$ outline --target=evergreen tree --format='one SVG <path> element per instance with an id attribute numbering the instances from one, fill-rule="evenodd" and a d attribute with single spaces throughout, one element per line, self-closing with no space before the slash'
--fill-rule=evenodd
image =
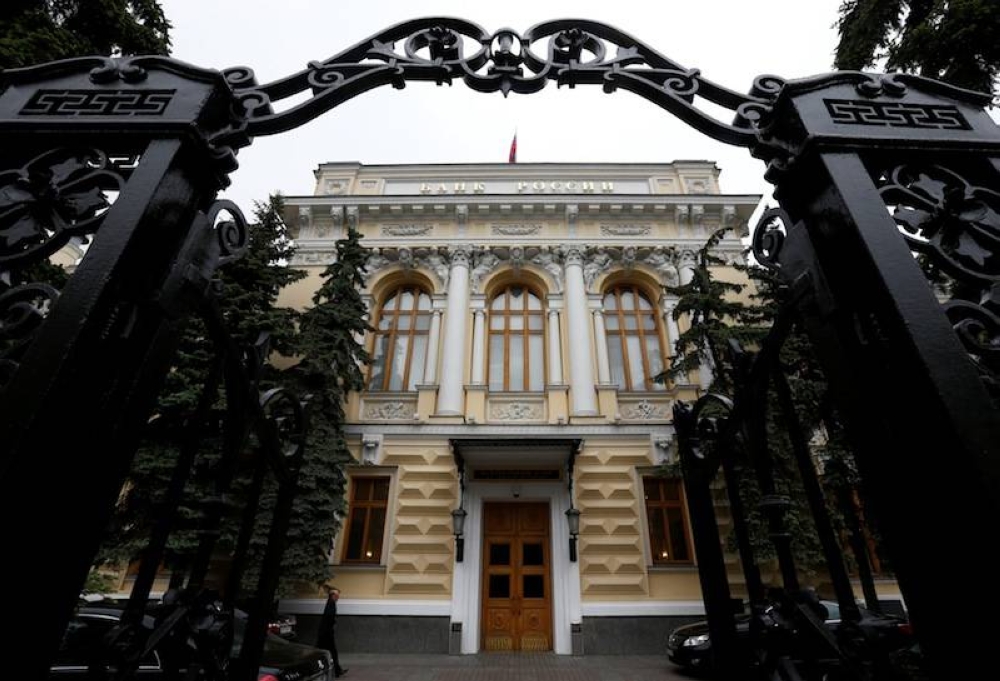
<path id="1" fill-rule="evenodd" d="M 169 55 L 171 44 L 169 34 L 171 26 L 157 0 L 5 0 L 0 6 L 0 69 L 16 68 L 66 58 L 95 55 L 104 56 L 120 56 L 150 54 Z"/>
<path id="2" fill-rule="evenodd" d="M 914 73 L 965 88 L 985 92 L 996 92 L 1000 73 L 1000 13 L 995 0 L 845 0 L 840 8 L 840 17 L 837 23 L 840 39 L 837 47 L 834 66 L 838 69 L 859 70 L 871 67 L 885 59 L 885 70 Z"/>
<path id="3" fill-rule="evenodd" d="M 312 298 L 313 306 L 302 315 L 300 327 L 300 362 L 288 371 L 301 393 L 309 395 L 309 428 L 305 461 L 301 472 L 282 573 L 282 587 L 286 588 L 296 581 L 315 584 L 328 578 L 328 556 L 331 538 L 339 529 L 346 507 L 344 499 L 346 484 L 344 466 L 352 461 L 343 430 L 346 419 L 344 408 L 348 394 L 363 389 L 364 379 L 361 366 L 370 360 L 360 340 L 368 330 L 366 306 L 360 292 L 364 285 L 363 274 L 369 251 L 360 245 L 361 235 L 351 227 L 345 238 L 337 241 L 335 261 L 323 272 L 323 282 Z"/>
<path id="4" fill-rule="evenodd" d="M 731 339 L 746 344 L 756 342 L 766 330 L 763 326 L 754 326 L 747 323 L 755 311 L 737 296 L 746 288 L 743 284 L 721 280 L 712 275 L 712 269 L 725 265 L 724 261 L 713 252 L 731 228 L 720 228 L 714 232 L 698 251 L 691 281 L 687 284 L 665 287 L 666 292 L 679 298 L 672 315 L 675 321 L 687 317 L 689 326 L 681 333 L 674 346 L 675 353 L 668 370 L 655 377 L 656 382 L 668 380 L 686 382 L 687 375 L 705 365 L 713 369 L 713 383 L 709 390 L 731 392 L 731 370 L 728 363 L 727 348 Z M 737 319 L 744 323 L 736 324 Z"/>

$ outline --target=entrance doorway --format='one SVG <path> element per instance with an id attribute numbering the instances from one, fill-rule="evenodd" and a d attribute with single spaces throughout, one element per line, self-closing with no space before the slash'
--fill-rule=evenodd
<path id="1" fill-rule="evenodd" d="M 551 561 L 550 520 L 549 504 L 545 502 L 485 503 L 482 571 L 482 635 L 481 650 L 486 651 L 552 651 L 552 607 L 550 565 Z"/>

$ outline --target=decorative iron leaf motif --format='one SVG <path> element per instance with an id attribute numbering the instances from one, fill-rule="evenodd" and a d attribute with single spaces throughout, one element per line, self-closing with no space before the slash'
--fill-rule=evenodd
<path id="1" fill-rule="evenodd" d="M 928 256 L 932 264 L 955 279 L 953 290 L 961 294 L 943 305 L 944 311 L 991 395 L 1000 407 L 1000 192 L 972 185 L 956 173 L 940 166 L 921 168 L 900 165 L 889 173 L 880 191 L 904 237 L 913 249 Z"/>
<path id="2" fill-rule="evenodd" d="M 973 186 L 958 174 L 940 166 L 922 168 L 899 166 L 890 172 L 880 191 L 904 237 L 913 249 L 931 257 L 934 263 L 959 280 L 980 283 L 1000 281 L 1000 193 L 985 188 Z"/>
<path id="3" fill-rule="evenodd" d="M 16 369 L 21 356 L 30 344 L 36 331 L 59 295 L 56 289 L 46 284 L 32 283 L 13 288 L 0 295 L 0 388 L 6 385 Z"/>
<path id="4" fill-rule="evenodd" d="M 38 261 L 56 252 L 74 236 L 84 236 L 95 232 L 110 205 L 107 193 L 120 191 L 123 181 L 119 174 L 109 169 L 115 167 L 103 152 L 93 149 L 74 150 L 58 149 L 40 155 L 21 168 L 0 173 L 0 267 L 20 266 Z"/>

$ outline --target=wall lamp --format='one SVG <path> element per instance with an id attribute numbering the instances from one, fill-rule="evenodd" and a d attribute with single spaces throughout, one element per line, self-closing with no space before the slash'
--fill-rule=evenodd
<path id="1" fill-rule="evenodd" d="M 569 535 L 569 556 L 570 562 L 577 562 L 577 542 L 579 534 L 581 513 L 579 509 L 575 508 L 573 496 L 573 475 L 575 458 L 582 447 L 582 441 L 577 441 L 571 450 L 570 455 L 567 461 L 567 483 L 570 508 L 565 513 L 567 520 Z"/>
<path id="2" fill-rule="evenodd" d="M 580 516 L 581 514 L 580 510 L 572 507 L 565 512 L 569 530 L 569 557 L 571 562 L 577 562 L 577 540 L 579 533 Z"/>
<path id="3" fill-rule="evenodd" d="M 453 528 L 453 533 L 455 537 L 456 562 L 463 562 L 464 554 L 464 525 L 467 513 L 464 509 L 460 507 L 451 512 Z"/>
<path id="4" fill-rule="evenodd" d="M 453 533 L 455 537 L 456 562 L 463 562 L 464 556 L 464 526 L 467 513 L 464 507 L 464 493 L 465 481 L 464 460 L 458 451 L 457 446 L 453 444 L 453 455 L 455 460 L 458 475 L 459 491 L 459 503 L 458 508 L 451 511 Z"/>

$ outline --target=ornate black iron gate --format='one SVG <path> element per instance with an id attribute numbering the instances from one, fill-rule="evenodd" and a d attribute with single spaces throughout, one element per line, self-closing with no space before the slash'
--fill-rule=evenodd
<path id="1" fill-rule="evenodd" d="M 285 79 L 259 86 L 248 68 L 208 71 L 165 58 L 75 59 L 0 73 L 0 341 L 2 471 L 0 485 L 5 547 L 51 573 L 40 593 L 15 588 L 6 601 L 18 620 L 4 625 L 4 644 L 15 651 L 41 647 L 28 677 L 43 676 L 76 601 L 170 360 L 180 320 L 195 310 L 214 320 L 210 279 L 238 249 L 231 237 L 245 226 L 236 209 L 213 201 L 235 167 L 235 153 L 255 137 L 289 130 L 369 88 L 418 80 L 448 83 L 459 77 L 479 92 L 531 93 L 554 79 L 559 85 L 600 84 L 608 93 L 621 88 L 637 93 L 717 140 L 746 147 L 765 163 L 787 219 L 782 236 L 758 252 L 775 262 L 793 289 L 850 431 L 917 633 L 937 678 L 961 678 L 988 664 L 992 630 L 953 625 L 994 609 L 1000 597 L 987 589 L 995 568 L 981 527 L 1000 518 L 1000 420 L 997 404 L 1000 207 L 1000 132 L 984 111 L 990 98 L 917 77 L 840 73 L 786 83 L 771 75 L 758 78 L 747 96 L 716 85 L 615 29 L 596 22 L 560 20 L 539 24 L 520 34 L 506 28 L 491 34 L 462 19 L 429 18 L 402 23 Z M 243 446 L 249 412 L 275 462 L 283 450 L 265 408 L 276 396 L 252 397 L 251 373 L 218 326 L 215 333 L 234 405 L 231 447 Z M 18 274 L 79 236 L 94 238 L 69 282 L 59 294 Z M 960 282 L 957 298 L 942 306 L 911 253 L 923 251 Z M 721 647 L 726 640 L 724 590 L 711 580 L 711 541 L 702 543 L 706 602 Z M 206 671 L 217 676 L 254 674 L 259 646 L 245 646 L 242 666 Z M 722 123 L 695 106 L 696 96 L 735 112 L 733 123 Z M 952 537 L 949 553 L 928 553 L 924 535 L 944 530 Z M 307 90 L 313 96 L 280 112 L 277 103 Z M 743 415 L 750 407 L 737 397 L 735 409 Z M 293 423 L 300 408 L 288 399 Z"/>

